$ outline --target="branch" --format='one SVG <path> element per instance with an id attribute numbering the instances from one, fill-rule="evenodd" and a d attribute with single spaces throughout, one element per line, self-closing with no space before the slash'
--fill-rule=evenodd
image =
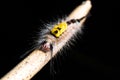
<path id="1" fill-rule="evenodd" d="M 23 60 L 17 65 L 9 72 L 6 75 L 1 78 L 1 80 L 30 80 L 36 73 L 40 71 L 43 67 L 44 66 L 48 63 L 51 58 L 51 52 L 49 52 L 45 53 L 39 50 L 35 50 Z M 89 0 L 85 1 L 83 2 L 85 3 L 83 3 L 74 10 L 73 11 L 68 17 L 67 20 L 73 19 L 77 19 L 82 18 L 82 17 L 87 15 L 89 12 L 92 6 L 91 5 L 91 1 Z M 73 34 L 72 32 L 71 34 L 71 28 L 68 28 L 67 31 L 67 35 L 66 33 L 62 34 L 64 35 L 60 37 L 62 38 L 57 41 L 56 40 L 56 44 L 53 49 L 54 49 L 53 51 L 53 55 L 54 57 L 57 53 L 66 43 L 67 42 L 70 40 L 74 33 L 78 31 L 76 27 L 76 29 Z M 81 28 L 83 23 L 85 22 L 86 18 L 85 18 L 79 23 L 81 24 L 75 25 L 79 28 Z"/>

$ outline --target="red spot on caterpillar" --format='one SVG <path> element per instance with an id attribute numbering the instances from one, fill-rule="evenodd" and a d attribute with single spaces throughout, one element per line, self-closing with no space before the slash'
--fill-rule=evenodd
<path id="1" fill-rule="evenodd" d="M 50 50 L 50 43 L 49 43 L 45 41 L 41 46 L 41 50 L 45 52 L 51 51 Z"/>

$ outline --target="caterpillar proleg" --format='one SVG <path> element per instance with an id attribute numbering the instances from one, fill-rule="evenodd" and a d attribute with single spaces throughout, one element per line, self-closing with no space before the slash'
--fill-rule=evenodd
<path id="1" fill-rule="evenodd" d="M 86 0 L 86 1 L 76 8 L 73 11 L 65 20 L 63 20 L 60 22 L 56 24 L 53 24 L 53 25 L 50 30 L 49 28 L 47 32 L 43 34 L 45 35 L 38 40 L 38 44 L 37 45 L 29 55 L 17 65 L 9 72 L 4 76 L 0 79 L 3 80 L 29 80 L 38 72 L 49 62 L 51 58 L 55 56 L 57 53 L 57 52 L 61 50 L 63 46 L 65 46 L 68 41 L 79 31 L 81 30 L 83 23 L 84 23 L 91 8 L 92 7 L 91 2 L 90 0 Z M 42 41 L 39 41 L 40 40 Z"/>

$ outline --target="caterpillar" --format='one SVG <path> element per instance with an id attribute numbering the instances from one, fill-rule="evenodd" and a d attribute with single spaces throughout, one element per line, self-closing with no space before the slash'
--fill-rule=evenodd
<path id="1" fill-rule="evenodd" d="M 75 24 L 79 24 L 81 20 L 83 20 L 84 18 L 88 17 L 88 15 L 81 18 L 80 19 L 71 19 L 67 21 L 63 21 L 61 22 L 61 21 L 56 24 L 52 25 L 51 24 L 49 25 L 50 28 L 47 27 L 45 27 L 45 29 L 41 29 L 41 32 L 39 32 L 40 33 L 38 38 L 38 40 L 35 41 L 35 43 L 32 48 L 22 55 L 22 56 L 20 56 L 20 58 L 24 58 L 25 56 L 28 55 L 29 53 L 32 52 L 33 50 L 38 49 L 46 53 L 50 51 L 51 53 L 53 53 L 53 49 L 55 47 L 55 44 L 59 43 L 59 41 L 62 39 L 62 37 L 66 36 L 68 34 L 66 34 L 68 29 L 68 28 L 72 28 L 74 30 L 75 27 L 73 27 Z M 51 54 L 51 56 L 53 55 Z M 63 34 L 66 34 L 66 35 Z M 71 25 L 73 25 L 71 26 Z M 51 27 L 50 27 L 51 26 Z"/>
<path id="2" fill-rule="evenodd" d="M 80 23 L 80 21 L 87 17 L 89 17 L 87 16 L 89 15 L 85 16 L 79 19 L 72 19 L 64 21 L 61 22 L 61 21 L 56 24 L 52 25 L 51 24 L 51 28 L 50 25 L 49 26 L 50 28 L 46 27 L 44 28 L 46 29 L 41 29 L 41 33 L 40 31 L 39 34 L 40 32 L 38 40 L 37 39 L 35 43 L 32 48 L 33 49 L 28 50 L 26 53 L 19 57 L 22 58 L 23 58 L 31 52 L 36 49 L 38 49 L 46 53 L 50 51 L 52 53 L 53 53 L 53 49 L 55 46 L 55 44 L 59 43 L 59 42 L 62 38 L 63 37 L 67 36 L 68 30 L 67 32 L 68 28 L 71 28 L 74 32 L 74 27 L 75 29 L 74 25 L 76 25 Z M 51 55 L 52 57 L 52 54 Z"/>
<path id="3" fill-rule="evenodd" d="M 59 36 L 60 38 L 62 34 L 63 36 L 64 31 L 65 33 L 68 27 L 69 28 L 71 24 L 81 23 L 79 22 L 87 16 L 85 16 L 79 19 L 72 19 L 68 21 L 64 21 L 58 24 L 54 25 L 52 29 L 48 32 L 44 38 L 44 39 L 45 40 L 40 43 L 41 44 L 39 48 L 40 50 L 44 52 L 53 51 L 53 48 L 55 47 L 53 47 L 55 43 L 56 40 L 59 40 Z"/>

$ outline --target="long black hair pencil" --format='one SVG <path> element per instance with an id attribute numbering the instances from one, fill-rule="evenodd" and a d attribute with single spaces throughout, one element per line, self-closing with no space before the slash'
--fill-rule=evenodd
<path id="1" fill-rule="evenodd" d="M 84 23 L 90 10 L 91 10 L 92 4 L 91 6 L 91 1 L 89 0 L 87 0 L 85 1 L 74 10 L 71 13 L 68 17 L 65 18 L 67 19 L 62 20 L 59 22 L 55 24 L 54 23 L 50 29 L 48 29 L 48 30 L 44 35 L 44 37 L 42 37 L 42 41 L 40 38 L 41 41 L 38 41 L 38 44 L 28 56 L 19 63 L 9 72 L 4 76 L 0 79 L 3 80 L 29 80 L 38 72 L 49 62 L 51 58 L 55 56 L 57 53 L 57 52 L 61 50 L 63 46 L 65 46 L 68 41 L 70 41 L 70 39 L 74 37 L 75 34 L 81 30 L 82 26 Z"/>

